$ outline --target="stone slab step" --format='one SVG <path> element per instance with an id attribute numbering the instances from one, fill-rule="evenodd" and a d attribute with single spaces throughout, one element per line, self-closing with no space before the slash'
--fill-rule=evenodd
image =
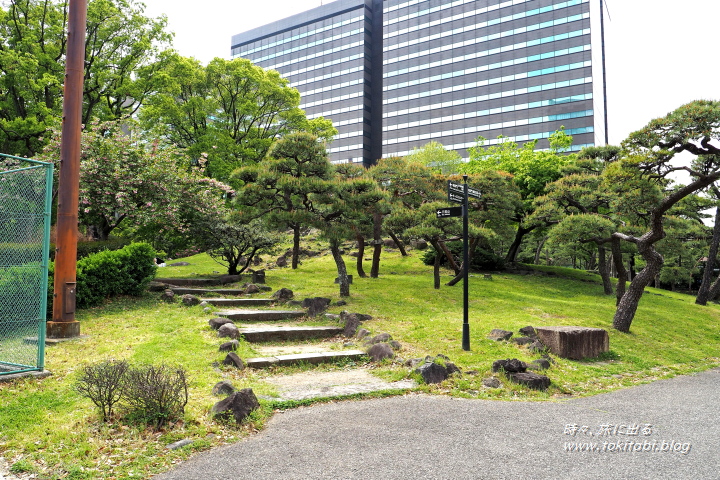
<path id="1" fill-rule="evenodd" d="M 275 342 L 279 341 L 300 340 L 332 337 L 341 334 L 344 328 L 329 326 L 306 326 L 304 327 L 277 327 L 247 328 L 240 328 L 240 334 L 249 342 Z"/>
<path id="2" fill-rule="evenodd" d="M 237 296 L 245 294 L 245 291 L 241 289 L 207 289 L 197 288 L 175 287 L 170 288 L 175 294 L 179 295 L 190 294 L 200 296 L 208 294 L 229 295 L 237 295 Z"/>
<path id="3" fill-rule="evenodd" d="M 282 320 L 294 318 L 300 318 L 306 315 L 305 311 L 299 310 L 229 310 L 225 311 L 219 311 L 215 313 L 219 316 L 233 320 L 249 322 L 256 321 L 263 321 Z"/>
<path id="4" fill-rule="evenodd" d="M 199 287 L 217 285 L 241 281 L 241 275 L 224 275 L 219 277 L 202 279 L 198 278 L 155 278 L 153 281 L 178 286 L 194 286 Z"/>
<path id="5" fill-rule="evenodd" d="M 273 299 L 263 298 L 208 298 L 203 300 L 212 305 L 222 307 L 253 307 L 268 306 L 273 303 Z"/>
<path id="6" fill-rule="evenodd" d="M 288 355 L 280 355 L 272 357 L 259 357 L 247 359 L 245 362 L 248 367 L 257 368 L 265 368 L 274 365 L 291 365 L 301 363 L 317 364 L 320 363 L 332 362 L 344 359 L 359 359 L 367 355 L 365 352 L 360 350 L 347 350 L 343 351 L 322 352 Z"/>

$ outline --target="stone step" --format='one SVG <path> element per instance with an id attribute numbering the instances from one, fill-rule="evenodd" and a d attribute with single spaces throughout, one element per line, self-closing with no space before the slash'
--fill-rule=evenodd
<path id="1" fill-rule="evenodd" d="M 228 318 L 234 320 L 247 322 L 258 321 L 266 321 L 281 320 L 304 317 L 307 312 L 300 310 L 228 310 L 226 311 L 220 311 L 216 312 L 217 316 Z"/>
<path id="2" fill-rule="evenodd" d="M 200 296 L 208 294 L 227 295 L 235 295 L 237 296 L 245 294 L 245 290 L 241 289 L 205 289 L 197 288 L 175 287 L 170 288 L 175 294 L 180 295 L 189 294 L 193 295 Z"/>
<path id="3" fill-rule="evenodd" d="M 343 328 L 331 326 L 306 326 L 302 327 L 280 327 L 240 328 L 240 334 L 249 342 L 278 342 L 296 340 L 303 340 L 317 338 L 324 338 L 336 336 L 343 332 Z"/>
<path id="4" fill-rule="evenodd" d="M 263 298 L 207 298 L 203 300 L 214 306 L 223 307 L 252 307 L 267 306 L 273 303 L 273 299 Z"/>
<path id="5" fill-rule="evenodd" d="M 212 278 L 155 278 L 153 281 L 178 286 L 193 286 L 200 287 L 218 285 L 237 282 L 241 281 L 242 277 L 239 275 L 223 275 L 223 276 Z"/>
<path id="6" fill-rule="evenodd" d="M 343 351 L 336 351 L 286 355 L 280 355 L 272 357 L 259 357 L 247 359 L 245 363 L 248 367 L 257 368 L 264 368 L 276 365 L 291 365 L 301 363 L 317 364 L 321 363 L 332 362 L 345 359 L 359 359 L 366 356 L 366 352 L 359 350 L 347 350 Z"/>

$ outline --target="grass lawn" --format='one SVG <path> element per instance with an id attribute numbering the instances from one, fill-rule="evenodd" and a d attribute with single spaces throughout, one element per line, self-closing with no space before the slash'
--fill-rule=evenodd
<path id="1" fill-rule="evenodd" d="M 399 355 L 404 359 L 443 353 L 464 370 L 477 370 L 479 374 L 452 378 L 439 385 L 419 387 L 419 391 L 467 397 L 512 400 L 559 400 L 572 396 L 590 395 L 670 376 L 703 370 L 720 364 L 720 306 L 695 306 L 693 297 L 649 288 L 639 307 L 629 335 L 611 329 L 615 297 L 603 295 L 599 277 L 588 273 L 548 267 L 539 275 L 493 274 L 491 281 L 478 274 L 470 279 L 471 352 L 461 350 L 462 317 L 462 285 L 433 290 L 431 267 L 421 264 L 418 251 L 407 257 L 384 252 L 380 279 L 354 278 L 348 305 L 331 309 L 371 314 L 374 319 L 362 325 L 373 333 L 388 332 L 404 346 Z M 226 367 L 213 367 L 225 357 L 217 349 L 220 341 L 206 323 L 211 317 L 200 308 L 163 304 L 154 293 L 141 298 L 116 298 L 99 307 L 78 312 L 82 334 L 89 336 L 47 348 L 46 365 L 53 375 L 45 379 L 0 383 L 0 452 L 16 472 L 35 472 L 41 478 L 144 478 L 166 469 L 195 451 L 234 441 L 257 430 L 279 405 L 265 403 L 248 424 L 240 428 L 215 422 L 208 416 L 211 406 L 219 400 L 210 393 L 214 383 L 229 378 L 237 388 L 251 387 L 259 396 L 273 391 L 263 380 L 269 375 L 289 372 L 292 368 L 236 372 Z M 127 359 L 135 363 L 164 363 L 184 366 L 191 380 L 190 398 L 184 421 L 159 432 L 123 422 L 101 424 L 94 406 L 72 389 L 78 369 L 83 365 L 111 358 Z M 547 373 L 554 384 L 544 393 L 506 384 L 502 389 L 488 389 L 481 385 L 495 359 L 515 358 L 528 361 L 538 357 L 512 343 L 487 340 L 487 333 L 495 327 L 515 331 L 524 326 L 571 325 L 606 328 L 610 335 L 610 353 L 591 361 L 558 360 Z M 324 296 L 339 300 L 335 266 L 330 255 L 305 260 L 295 272 L 289 268 L 267 270 L 267 284 L 275 290 L 284 287 L 294 290 L 296 298 Z M 158 277 L 205 277 L 223 269 L 204 254 L 185 259 L 191 266 L 160 268 Z M 410 376 L 409 369 L 389 362 L 372 371 L 390 380 Z M 192 445 L 171 452 L 164 447 L 183 438 L 196 439 Z M 245 342 L 237 353 L 243 358 L 257 355 Z M 354 259 L 347 257 L 349 273 L 354 273 Z"/>

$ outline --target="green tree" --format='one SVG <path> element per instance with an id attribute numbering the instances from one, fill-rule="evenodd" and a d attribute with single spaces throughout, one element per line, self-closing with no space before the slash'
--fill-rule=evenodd
<path id="1" fill-rule="evenodd" d="M 79 209 L 79 221 L 90 228 L 99 239 L 107 239 L 111 232 L 122 225 L 127 228 L 131 226 L 154 239 L 163 238 L 165 233 L 178 233 L 188 234 L 191 224 L 201 215 L 216 215 L 223 205 L 223 195 L 233 192 L 228 186 L 206 177 L 199 171 L 189 171 L 178 166 L 180 154 L 173 149 L 162 149 L 139 142 L 122 132 L 130 123 L 125 121 L 92 124 L 83 132 L 80 174 Z M 40 159 L 59 162 L 60 132 L 56 131 Z"/>
<path id="2" fill-rule="evenodd" d="M 506 255 L 506 261 L 515 262 L 524 237 L 541 225 L 525 221 L 533 211 L 533 200 L 544 193 L 547 184 L 560 178 L 563 168 L 574 161 L 575 155 L 564 155 L 563 152 L 567 150 L 572 143 L 572 137 L 564 133 L 564 128 L 550 136 L 550 150 L 544 151 L 536 150 L 537 140 L 528 142 L 521 146 L 501 136 L 500 144 L 484 147 L 485 138 L 479 137 L 476 147 L 469 148 L 470 161 L 461 167 L 461 172 L 470 174 L 488 170 L 494 170 L 506 172 L 512 175 L 521 195 L 522 201 L 514 216 L 517 227 L 515 238 L 511 244 Z"/>
<path id="3" fill-rule="evenodd" d="M 64 63 L 67 45 L 67 3 L 55 0 L 13 0 L 4 8 L 0 8 L 0 147 L 3 151 L 31 157 L 40 151 L 46 143 L 48 128 L 59 125 L 61 119 L 64 76 Z M 94 118 L 109 120 L 126 117 L 134 113 L 154 84 L 152 74 L 141 79 L 135 74 L 142 68 L 148 68 L 159 51 L 168 45 L 171 36 L 164 31 L 166 18 L 151 19 L 143 16 L 144 5 L 134 0 L 93 0 L 88 3 L 87 18 L 83 111 L 83 122 L 87 124 Z"/>
<path id="4" fill-rule="evenodd" d="M 231 180 L 241 186 L 237 191 L 236 203 L 242 211 L 246 218 L 262 218 L 272 228 L 279 230 L 293 229 L 293 241 L 292 268 L 297 269 L 299 258 L 301 229 L 309 227 L 314 219 L 312 212 L 313 206 L 311 195 L 325 192 L 334 173 L 333 168 L 327 157 L 324 143 L 312 134 L 304 132 L 300 132 L 287 135 L 275 143 L 262 161 L 255 165 L 246 166 L 235 171 Z"/>
<path id="5" fill-rule="evenodd" d="M 631 155 L 607 167 L 605 175 L 609 188 L 623 189 L 625 195 L 613 206 L 619 209 L 630 208 L 635 214 L 647 217 L 647 230 L 641 235 L 629 235 L 617 231 L 613 235 L 636 246 L 645 261 L 645 266 L 632 281 L 619 303 L 613 322 L 614 328 L 628 333 L 644 289 L 659 273 L 663 265 L 663 258 L 654 245 L 666 236 L 665 225 L 666 216 L 671 209 L 685 198 L 714 184 L 720 177 L 720 148 L 712 143 L 720 141 L 720 101 L 699 100 L 682 106 L 664 117 L 653 120 L 644 128 L 631 134 L 622 144 Z M 691 180 L 685 185 L 674 187 L 668 176 L 678 171 L 685 171 Z M 674 160 L 676 153 L 687 152 L 696 156 L 690 165 L 677 164 Z"/>
<path id="6" fill-rule="evenodd" d="M 141 122 L 147 130 L 186 151 L 194 159 L 206 152 L 208 161 L 207 173 L 218 180 L 227 181 L 236 168 L 261 161 L 275 140 L 290 132 L 305 131 L 316 135 L 328 141 L 337 133 L 330 122 L 322 118 L 308 120 L 299 106 L 300 98 L 297 90 L 289 86 L 287 81 L 274 70 L 265 70 L 242 58 L 227 60 L 215 57 L 205 68 L 195 59 L 168 53 L 159 60 L 160 67 L 143 72 L 143 78 L 157 78 L 160 85 L 155 93 L 149 97 L 140 113 Z"/>
<path id="7" fill-rule="evenodd" d="M 424 165 L 437 173 L 441 173 L 446 175 L 458 173 L 463 162 L 461 157 L 455 150 L 446 150 L 440 142 L 432 141 L 419 148 L 417 147 L 413 148 L 412 152 L 405 157 L 408 162 L 415 162 Z"/>

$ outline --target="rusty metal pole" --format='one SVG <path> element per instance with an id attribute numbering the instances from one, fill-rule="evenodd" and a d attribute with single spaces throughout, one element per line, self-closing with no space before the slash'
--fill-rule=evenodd
<path id="1" fill-rule="evenodd" d="M 52 321 L 47 322 L 47 338 L 72 338 L 80 335 L 80 324 L 75 319 L 75 307 L 79 186 L 83 89 L 85 50 L 85 38 L 87 11 L 87 0 L 69 0 L 68 35 L 64 91 L 60 166 L 58 188 L 58 208 L 56 228 L 56 243 L 53 312 Z"/>

